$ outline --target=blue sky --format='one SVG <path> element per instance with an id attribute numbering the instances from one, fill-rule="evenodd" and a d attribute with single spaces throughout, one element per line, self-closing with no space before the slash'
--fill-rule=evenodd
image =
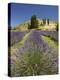
<path id="1" fill-rule="evenodd" d="M 37 17 L 38 18 L 42 19 L 47 18 L 49 18 L 51 20 L 58 20 L 58 7 L 56 6 L 40 5 L 36 5 L 28 4 L 14 3 L 11 3 L 11 26 L 13 27 L 24 22 L 29 20 L 34 13 Z"/>

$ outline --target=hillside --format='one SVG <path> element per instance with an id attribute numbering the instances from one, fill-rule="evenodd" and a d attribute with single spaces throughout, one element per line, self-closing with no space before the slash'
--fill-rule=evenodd
<path id="1" fill-rule="evenodd" d="M 38 19 L 38 28 L 36 29 L 41 30 L 56 30 L 56 28 L 57 22 L 55 21 L 49 21 L 49 26 L 48 24 L 46 25 L 43 24 L 43 20 Z M 29 21 L 23 22 L 23 23 L 16 26 L 11 30 L 15 31 L 23 31 L 28 30 L 28 24 L 30 24 L 30 19 Z"/>

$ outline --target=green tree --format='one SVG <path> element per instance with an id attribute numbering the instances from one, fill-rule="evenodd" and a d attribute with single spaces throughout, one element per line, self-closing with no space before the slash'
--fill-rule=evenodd
<path id="1" fill-rule="evenodd" d="M 45 25 L 46 24 L 46 20 L 47 20 L 47 23 L 49 26 L 49 20 L 50 19 L 46 19 L 47 18 L 43 19 L 43 25 Z"/>
<path id="2" fill-rule="evenodd" d="M 43 19 L 43 25 L 47 24 L 46 23 L 46 19 Z"/>
<path id="3" fill-rule="evenodd" d="M 30 29 L 30 26 L 28 22 L 28 29 Z"/>
<path id="4" fill-rule="evenodd" d="M 59 28 L 58 22 L 56 26 L 56 30 L 57 32 L 59 30 L 58 26 Z"/>
<path id="5" fill-rule="evenodd" d="M 38 21 L 36 17 L 36 15 L 33 15 L 31 18 L 31 25 L 28 25 L 28 28 L 33 29 L 34 28 L 38 28 Z"/>
<path id="6" fill-rule="evenodd" d="M 47 19 L 47 22 L 49 26 L 49 19 Z"/>

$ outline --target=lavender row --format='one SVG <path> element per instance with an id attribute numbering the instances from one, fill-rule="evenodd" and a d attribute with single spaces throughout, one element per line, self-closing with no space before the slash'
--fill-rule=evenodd
<path id="1" fill-rule="evenodd" d="M 58 32 L 56 31 L 37 31 L 41 34 L 39 35 L 44 35 L 49 37 L 57 41 L 58 41 Z"/>
<path id="2" fill-rule="evenodd" d="M 17 32 L 10 32 L 10 44 L 12 45 L 16 43 L 17 43 L 22 40 L 22 39 L 25 35 L 26 34 L 30 31 L 19 32 L 21 31 Z"/>

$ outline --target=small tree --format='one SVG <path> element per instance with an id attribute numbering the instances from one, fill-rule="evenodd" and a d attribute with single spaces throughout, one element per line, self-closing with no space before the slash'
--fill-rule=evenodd
<path id="1" fill-rule="evenodd" d="M 43 25 L 45 25 L 46 24 L 46 20 L 47 20 L 47 23 L 49 26 L 49 19 L 47 19 L 43 19 Z"/>
<path id="2" fill-rule="evenodd" d="M 47 22 L 49 26 L 49 19 L 47 19 Z"/>
<path id="3" fill-rule="evenodd" d="M 58 26 L 59 28 L 58 24 L 58 22 L 56 26 L 56 31 L 60 30 L 59 29 Z"/>
<path id="4" fill-rule="evenodd" d="M 28 29 L 30 29 L 30 24 L 28 22 Z"/>
<path id="5" fill-rule="evenodd" d="M 46 19 L 43 19 L 43 25 L 47 24 L 46 23 Z"/>

